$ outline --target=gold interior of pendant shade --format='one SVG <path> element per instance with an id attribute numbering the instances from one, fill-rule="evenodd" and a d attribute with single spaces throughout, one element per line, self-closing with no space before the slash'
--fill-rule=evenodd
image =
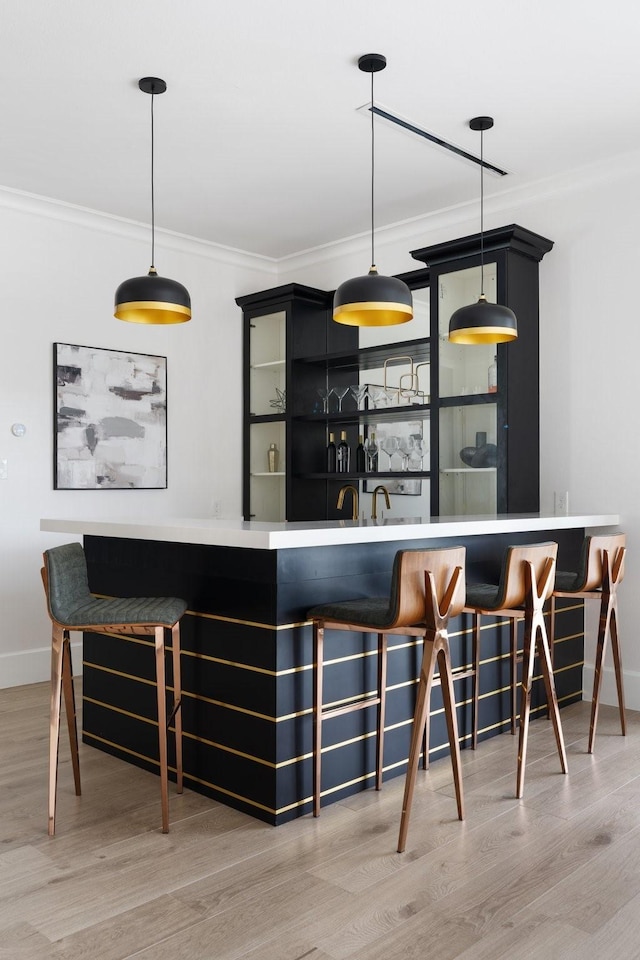
<path id="1" fill-rule="evenodd" d="M 117 304 L 114 314 L 116 318 L 126 321 L 143 324 L 174 324 L 188 321 L 191 317 L 191 309 L 178 304 L 171 304 L 159 301 L 138 301 L 127 303 Z"/>
<path id="2" fill-rule="evenodd" d="M 396 325 L 412 320 L 412 308 L 405 303 L 395 303 L 371 301 L 370 302 L 352 303 L 344 304 L 335 308 L 333 314 L 333 320 L 344 325 L 359 326 L 381 326 Z"/>
<path id="3" fill-rule="evenodd" d="M 449 334 L 449 339 L 451 342 L 470 345 L 478 344 L 508 342 L 517 339 L 517 331 L 508 331 L 501 327 L 486 327 L 478 328 L 462 329 Z"/>

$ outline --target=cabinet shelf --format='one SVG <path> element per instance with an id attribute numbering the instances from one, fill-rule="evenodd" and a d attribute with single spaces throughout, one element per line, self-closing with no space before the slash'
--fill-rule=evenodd
<path id="1" fill-rule="evenodd" d="M 463 468 L 440 468 L 440 474 L 471 474 L 494 473 L 498 472 L 496 467 L 477 468 L 469 467 Z"/>
<path id="2" fill-rule="evenodd" d="M 261 369 L 270 369 L 280 367 L 284 367 L 285 363 L 285 359 L 274 359 L 276 360 L 265 361 L 258 363 L 254 363 L 250 365 L 250 369 L 258 370 Z"/>
<path id="3" fill-rule="evenodd" d="M 255 472 L 251 472 L 250 476 L 255 477 L 285 477 L 286 473 L 283 471 L 257 471 Z"/>
<path id="4" fill-rule="evenodd" d="M 485 393 L 471 394 L 455 396 L 441 397 L 438 404 L 442 407 L 451 407 L 492 404 L 497 402 L 498 395 L 495 391 L 491 393 Z"/>
<path id="5" fill-rule="evenodd" d="M 385 471 L 373 473 L 366 472 L 332 473 L 306 473 L 296 474 L 297 479 L 314 480 L 338 480 L 342 481 L 355 480 L 370 480 L 374 481 L 386 479 L 396 479 L 400 478 L 419 479 L 429 479 L 431 475 L 429 471 Z"/>
<path id="6" fill-rule="evenodd" d="M 319 413 L 295 415 L 293 419 L 300 421 L 339 423 L 352 424 L 360 422 L 368 423 L 381 421 L 390 422 L 405 422 L 416 418 L 423 419 L 429 416 L 431 412 L 431 404 L 415 404 L 401 406 L 372 409 L 325 413 Z"/>
<path id="7" fill-rule="evenodd" d="M 265 423 L 282 422 L 286 419 L 286 414 L 269 414 L 261 415 L 249 414 L 249 423 L 254 424 Z"/>
<path id="8" fill-rule="evenodd" d="M 302 358 L 296 358 L 297 362 L 308 364 L 320 364 L 330 366 L 334 368 L 349 368 L 362 370 L 373 369 L 383 366 L 385 361 L 394 356 L 411 356 L 414 362 L 425 362 L 430 360 L 430 343 L 428 339 L 423 338 L 389 345 L 367 347 Z"/>

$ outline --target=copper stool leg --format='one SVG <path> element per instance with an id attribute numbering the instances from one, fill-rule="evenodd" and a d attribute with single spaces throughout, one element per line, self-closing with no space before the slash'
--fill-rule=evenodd
<path id="1" fill-rule="evenodd" d="M 167 748 L 167 720 L 166 695 L 164 626 L 156 626 L 155 631 L 155 651 L 158 718 L 159 758 L 161 790 L 162 833 L 169 833 L 168 773 Z"/>
<path id="2" fill-rule="evenodd" d="M 178 794 L 183 793 L 183 755 L 182 732 L 182 702 L 181 679 L 181 670 L 180 625 L 178 621 L 172 628 L 172 657 L 174 701 L 172 713 L 175 735 L 176 781 L 176 789 Z"/>
<path id="3" fill-rule="evenodd" d="M 386 697 L 387 653 L 387 635 L 381 632 L 378 637 L 377 691 L 378 696 L 377 715 L 377 737 L 376 760 L 376 789 L 380 790 L 382 786 L 384 746 L 384 732 Z"/>
<path id="4" fill-rule="evenodd" d="M 323 685 L 324 629 L 315 621 L 313 626 L 314 652 L 314 676 L 313 751 L 314 756 L 313 765 L 313 817 L 318 817 L 320 813 L 321 793 L 321 761 L 322 739 L 322 707 Z"/>
<path id="5" fill-rule="evenodd" d="M 75 792 L 77 796 L 81 795 L 78 743 L 76 710 L 71 655 L 69 631 L 65 631 L 62 656 L 62 685 L 64 696 L 72 764 L 74 779 Z"/>
<path id="6" fill-rule="evenodd" d="M 64 636 L 61 628 L 54 624 L 52 634 L 51 678 L 50 697 L 49 767 L 48 812 L 48 836 L 53 837 L 55 833 L 55 821 L 58 757 L 62 686 L 62 669 Z"/>
<path id="7" fill-rule="evenodd" d="M 567 762 L 547 636 L 544 620 L 543 599 L 549 585 L 542 582 L 542 588 L 537 584 L 533 564 L 527 561 L 525 569 L 527 578 L 527 594 L 530 599 L 525 616 L 521 704 L 517 774 L 516 797 L 522 798 L 523 794 L 526 760 L 535 651 L 537 642 L 549 708 L 554 727 L 555 738 L 563 773 L 567 773 Z M 548 580 L 553 574 L 553 564 L 549 564 L 545 575 Z"/>
<path id="8" fill-rule="evenodd" d="M 434 640 L 433 636 L 425 636 L 423 650 L 423 657 L 418 688 L 407 770 L 406 775 L 398 847 L 398 852 L 404 852 L 406 845 L 410 812 L 412 806 L 418 767 L 420 750 L 423 739 L 427 715 L 429 709 L 431 689 L 435 665 Z"/>

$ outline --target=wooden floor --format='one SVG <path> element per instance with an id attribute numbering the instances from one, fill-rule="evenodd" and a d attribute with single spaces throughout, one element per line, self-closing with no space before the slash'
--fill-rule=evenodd
<path id="1" fill-rule="evenodd" d="M 560 774 L 550 723 L 541 719 L 532 725 L 524 801 L 514 800 L 516 740 L 507 733 L 481 744 L 477 752 L 463 751 L 466 822 L 456 820 L 450 762 L 441 759 L 419 778 L 406 853 L 396 854 L 403 777 L 326 809 L 316 822 L 310 816 L 275 829 L 191 792 L 171 799 L 171 834 L 161 835 L 157 778 L 88 747 L 82 747 L 83 797 L 74 797 L 67 745 L 61 752 L 57 837 L 46 836 L 47 684 L 0 690 L 0 834 L 0 958 L 19 960 L 228 960 L 245 957 L 254 960 L 377 960 L 381 959 L 540 960 L 637 960 L 640 956 L 640 713 L 629 713 L 629 736 L 621 738 L 614 710 L 603 707 L 595 756 L 586 755 L 588 704 L 573 705 L 562 712 L 570 773 Z"/>

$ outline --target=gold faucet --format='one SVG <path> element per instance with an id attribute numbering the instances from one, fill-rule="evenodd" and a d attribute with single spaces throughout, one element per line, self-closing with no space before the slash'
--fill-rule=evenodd
<path id="1" fill-rule="evenodd" d="M 354 485 L 344 485 L 339 491 L 337 502 L 337 509 L 342 509 L 344 505 L 345 494 L 349 491 L 352 493 L 352 520 L 358 520 L 358 514 L 359 510 L 358 505 L 358 491 Z"/>
<path id="2" fill-rule="evenodd" d="M 384 485 L 379 485 L 373 490 L 372 498 L 371 518 L 376 521 L 377 517 L 377 494 L 381 491 L 384 495 L 387 509 L 390 510 L 391 506 L 388 491 Z"/>

